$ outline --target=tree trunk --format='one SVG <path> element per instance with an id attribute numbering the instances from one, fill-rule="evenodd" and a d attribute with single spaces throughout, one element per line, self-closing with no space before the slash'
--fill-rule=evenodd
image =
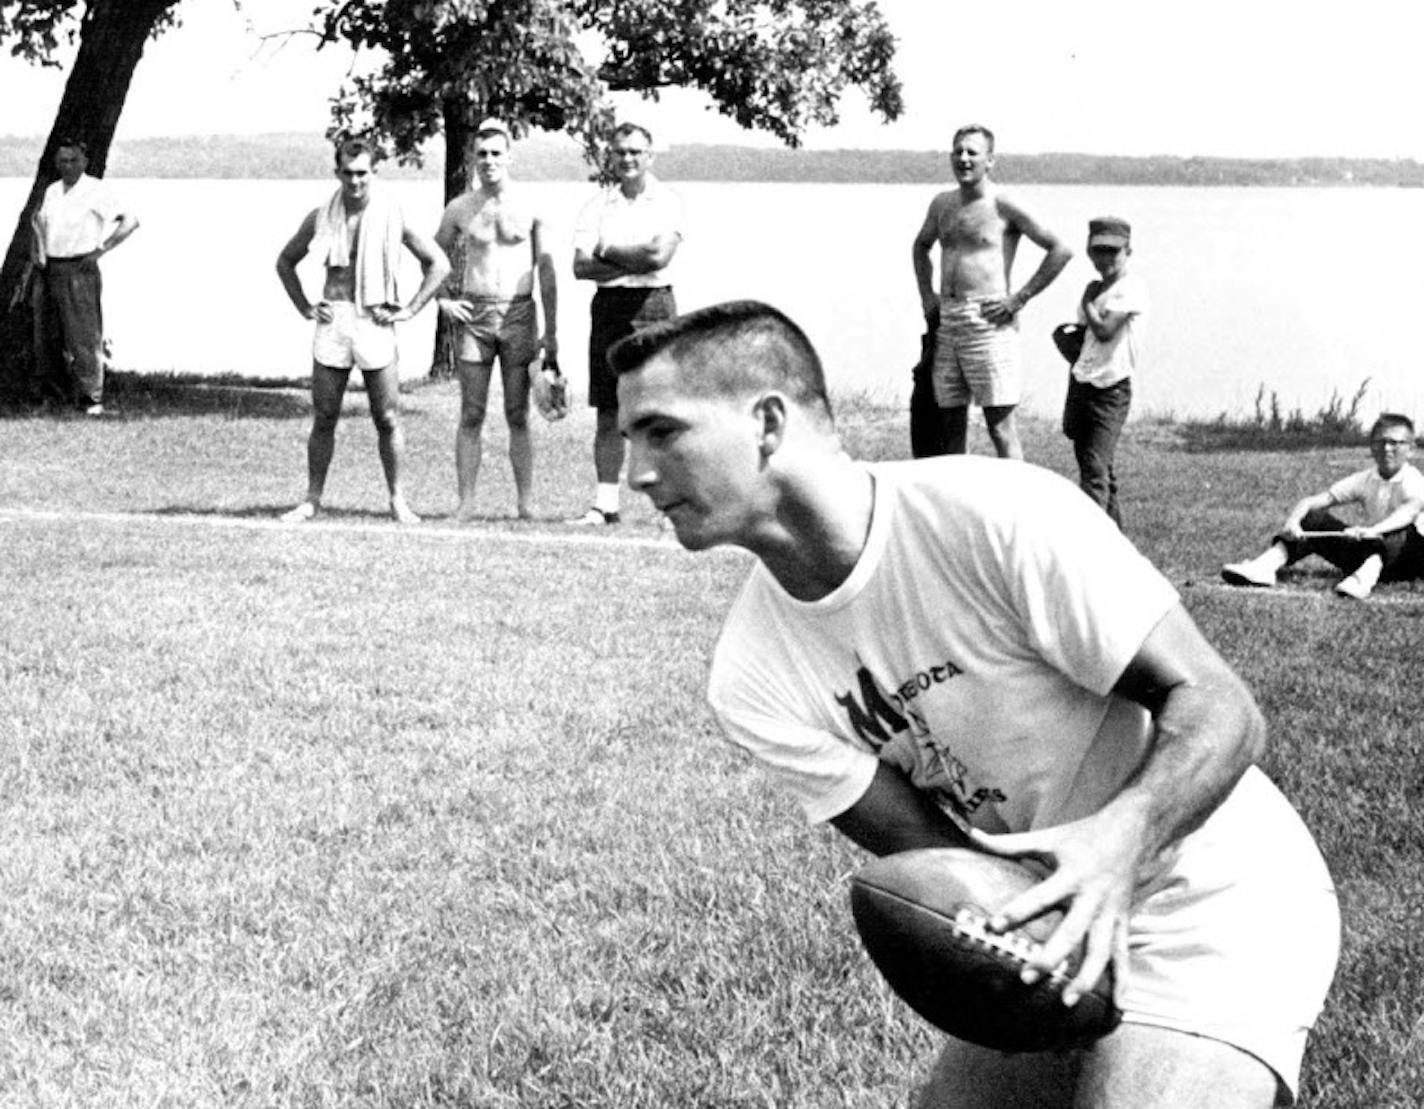
<path id="1" fill-rule="evenodd" d="M 0 269 L 0 384 L 14 390 L 25 378 L 31 356 L 33 314 L 23 286 L 29 259 L 30 237 L 29 218 L 49 183 L 55 179 L 52 162 L 61 139 L 81 140 L 88 146 L 88 173 L 102 178 L 110 148 L 136 67 L 157 24 L 181 0 L 91 0 L 81 23 L 79 48 L 48 138 L 38 164 L 36 176 Z"/>
<path id="2" fill-rule="evenodd" d="M 470 185 L 476 122 L 468 104 L 460 100 L 448 99 L 442 103 L 443 130 L 445 146 L 444 175 L 444 203 L 448 203 L 466 191 Z M 455 345 L 451 327 L 442 319 L 436 325 L 430 375 L 435 380 L 449 379 L 456 371 Z M 463 252 L 458 242 L 451 253 L 451 276 L 447 287 L 453 292 L 460 288 L 464 263 Z"/>

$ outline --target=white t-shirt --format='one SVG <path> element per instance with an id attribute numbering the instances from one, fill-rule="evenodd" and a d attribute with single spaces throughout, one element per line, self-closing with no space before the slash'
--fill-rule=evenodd
<path id="1" fill-rule="evenodd" d="M 1130 271 L 1094 299 L 1093 304 L 1099 313 L 1126 313 L 1130 317 L 1108 341 L 1099 340 L 1090 328 L 1086 329 L 1082 351 L 1071 372 L 1076 379 L 1099 388 L 1105 388 L 1133 375 L 1139 366 L 1146 329 L 1145 318 L 1149 305 L 1146 283 L 1138 276 Z M 1086 315 L 1080 303 L 1078 311 L 1079 322 L 1086 325 Z"/>
<path id="2" fill-rule="evenodd" d="M 1385 480 L 1374 467 L 1350 475 L 1334 483 L 1327 491 L 1335 504 L 1360 504 L 1364 526 L 1370 526 L 1384 519 L 1398 507 L 1409 500 L 1424 499 L 1424 474 L 1411 464 L 1405 464 L 1391 479 Z M 1424 515 L 1414 524 L 1424 534 Z"/>
<path id="3" fill-rule="evenodd" d="M 650 174 L 646 174 L 644 189 L 630 200 L 617 184 L 604 188 L 583 207 L 576 222 L 573 243 L 575 249 L 591 254 L 600 243 L 606 246 L 637 246 L 646 244 L 660 236 L 672 236 L 680 241 L 683 237 L 685 211 L 679 194 Z M 648 273 L 623 275 L 597 283 L 599 287 L 625 287 L 656 288 L 670 285 L 669 266 Z"/>
<path id="4" fill-rule="evenodd" d="M 806 603 L 790 597 L 759 563 L 730 613 L 714 654 L 709 702 L 732 740 L 766 763 L 816 822 L 832 818 L 857 802 L 874 776 L 877 758 L 897 766 L 948 810 L 988 832 L 1016 831 L 1059 823 L 1094 812 L 1115 795 L 1144 752 L 1150 726 L 1145 710 L 1110 691 L 1151 630 L 1177 602 L 1176 591 L 1130 544 L 1111 521 L 1060 476 L 1028 464 L 962 456 L 930 462 L 872 464 L 876 503 L 865 550 L 850 577 L 825 599 Z"/>
<path id="5" fill-rule="evenodd" d="M 75 184 L 66 191 L 62 181 L 56 181 L 45 190 L 41 206 L 33 219 L 42 259 L 76 257 L 98 249 L 121 214 L 122 209 L 112 191 L 104 182 L 87 174 L 81 174 Z"/>
<path id="6" fill-rule="evenodd" d="M 964 457 L 871 465 L 876 501 L 866 548 L 848 580 L 819 602 L 797 602 L 758 563 L 733 606 L 715 653 L 708 697 L 730 738 L 758 758 L 799 798 L 811 820 L 830 819 L 852 806 L 867 788 L 881 759 L 903 770 L 950 811 L 987 831 L 1018 831 L 1072 820 L 1102 808 L 1142 760 L 1151 724 L 1144 710 L 1110 691 L 1153 628 L 1177 602 L 1176 592 L 1091 501 L 1060 477 L 1019 461 Z M 1125 1020 L 1230 1042 L 1263 1060 L 1294 1090 L 1307 1030 L 1318 1013 L 1334 969 L 1340 921 L 1324 862 L 1292 807 L 1253 766 L 1211 816 L 1141 875 L 1130 921 L 1127 974 L 1117 985 Z"/>

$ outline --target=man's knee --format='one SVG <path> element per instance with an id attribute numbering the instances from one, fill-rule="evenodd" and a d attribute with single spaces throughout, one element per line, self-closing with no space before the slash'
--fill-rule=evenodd
<path id="1" fill-rule="evenodd" d="M 478 431 L 482 429 L 487 413 L 487 404 L 483 401 L 467 401 L 461 404 L 459 424 L 462 430 L 471 431 Z"/>
<path id="2" fill-rule="evenodd" d="M 1073 1104 L 1081 1058 L 1079 1052 L 1007 1054 L 950 1038 L 946 1044 L 928 1079 L 912 1100 L 913 1109 L 1069 1109 Z"/>
<path id="3" fill-rule="evenodd" d="M 504 411 L 505 420 L 510 431 L 515 432 L 522 432 L 528 430 L 529 418 L 527 405 L 506 404 Z"/>
<path id="4" fill-rule="evenodd" d="M 1277 1103 L 1280 1084 L 1275 1072 L 1261 1060 L 1239 1048 L 1219 1040 L 1164 1028 L 1125 1023 L 1085 1054 L 1076 1103 L 1094 1109 L 1269 1109 Z"/>
<path id="5" fill-rule="evenodd" d="M 379 405 L 373 404 L 371 408 L 371 419 L 378 433 L 384 435 L 392 434 L 399 431 L 399 407 L 393 403 Z"/>

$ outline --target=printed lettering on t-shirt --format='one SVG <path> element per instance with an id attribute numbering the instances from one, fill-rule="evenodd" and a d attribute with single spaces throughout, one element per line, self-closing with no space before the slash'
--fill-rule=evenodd
<path id="1" fill-rule="evenodd" d="M 895 738 L 907 732 L 916 752 L 917 771 L 913 776 L 918 787 L 930 791 L 939 801 L 965 818 L 987 803 L 1007 800 L 1002 790 L 987 786 L 971 788 L 966 766 L 955 756 L 948 742 L 933 733 L 917 702 L 926 693 L 962 673 L 960 667 L 948 660 L 922 668 L 887 692 L 863 663 L 857 668 L 856 688 L 835 695 L 835 700 L 845 712 L 849 731 L 877 753 Z"/>

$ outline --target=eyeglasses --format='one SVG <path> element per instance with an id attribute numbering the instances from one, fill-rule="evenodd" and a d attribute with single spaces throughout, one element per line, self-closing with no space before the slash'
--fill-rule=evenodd
<path id="1" fill-rule="evenodd" d="M 1379 438 L 1371 441 L 1371 445 L 1379 447 L 1383 449 L 1392 449 L 1401 450 L 1414 445 L 1414 439 L 1389 439 Z"/>
<path id="2" fill-rule="evenodd" d="M 618 157 L 628 156 L 635 157 L 643 157 L 647 152 L 647 148 L 614 148 L 613 154 Z"/>

